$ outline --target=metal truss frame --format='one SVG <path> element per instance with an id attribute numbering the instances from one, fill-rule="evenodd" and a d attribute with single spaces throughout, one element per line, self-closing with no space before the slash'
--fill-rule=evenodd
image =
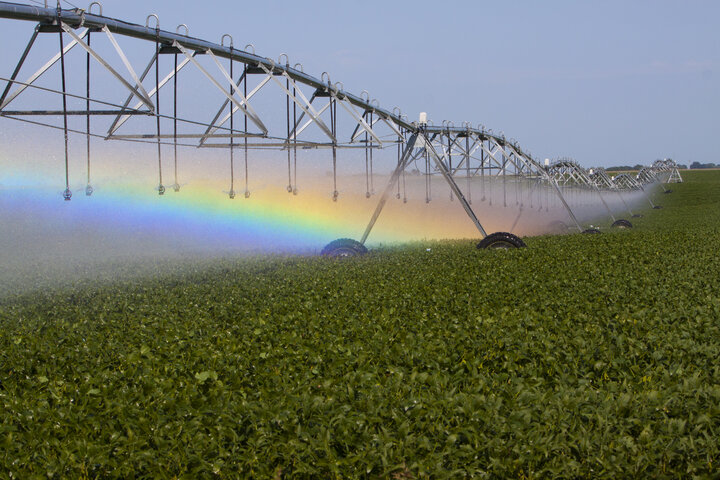
<path id="1" fill-rule="evenodd" d="M 158 143 L 159 194 L 163 194 L 161 144 L 175 146 L 175 190 L 180 189 L 177 180 L 177 145 L 229 149 L 231 176 L 230 196 L 234 198 L 233 177 L 234 148 L 245 148 L 247 195 L 247 151 L 251 148 L 288 150 L 288 192 L 298 193 L 291 174 L 291 153 L 296 162 L 298 148 L 332 149 L 334 191 L 332 199 L 337 199 L 337 149 L 365 149 L 366 166 L 372 172 L 372 150 L 398 145 L 398 162 L 362 239 L 364 243 L 391 192 L 410 163 L 424 156 L 427 176 L 440 174 L 451 188 L 451 199 L 457 199 L 483 238 L 487 234 L 472 207 L 471 180 L 476 177 L 493 179 L 502 179 L 504 192 L 506 183 L 532 182 L 533 191 L 542 186 L 555 192 L 577 227 L 582 229 L 563 193 L 563 188 L 580 188 L 596 191 L 613 219 L 612 213 L 600 191 L 633 190 L 652 183 L 683 181 L 673 160 L 659 161 L 638 173 L 637 180 L 626 176 L 611 178 L 603 171 L 588 172 L 573 161 L 565 159 L 544 167 L 513 140 L 468 123 L 456 128 L 450 121 L 439 126 L 411 122 L 397 109 L 385 110 L 366 92 L 358 96 L 345 91 L 340 82 L 333 84 L 326 72 L 318 78 L 305 73 L 299 64 L 291 67 L 285 55 L 285 63 L 254 54 L 254 48 L 235 49 L 232 44 L 215 43 L 189 36 L 185 25 L 185 34 L 161 30 L 158 22 L 154 27 L 137 25 L 79 9 L 43 8 L 0 1 L 0 18 L 37 22 L 36 27 L 0 97 L 0 116 L 65 130 L 67 183 L 67 134 L 76 131 L 67 127 L 68 115 L 85 115 L 87 120 L 86 134 L 88 141 L 88 189 L 90 185 L 90 137 Z M 208 111 L 209 121 L 181 118 L 178 114 L 177 81 L 191 66 L 209 82 L 208 90 L 220 97 L 219 108 Z M 17 79 L 38 37 L 45 32 L 59 35 L 60 50 L 23 82 Z M 65 57 L 72 54 L 77 45 L 87 54 L 87 92 L 84 97 L 66 91 Z M 7 110 L 7 106 L 31 87 L 63 96 L 63 110 Z M 91 95 L 90 57 L 123 86 L 128 96 L 114 102 Z M 285 101 L 286 123 L 280 128 L 263 119 L 263 112 L 251 105 L 260 91 L 269 90 L 271 85 Z M 154 50 L 139 76 L 120 44 L 126 38 L 145 41 Z M 91 33 L 103 34 L 131 78 L 127 78 L 89 42 Z M 40 87 L 34 83 L 59 62 L 62 70 L 62 88 Z M 118 132 L 136 116 L 155 117 L 155 128 L 135 133 Z M 173 84 L 173 114 L 160 113 L 160 90 Z M 91 132 L 90 118 L 94 116 L 113 116 L 112 122 L 102 135 Z M 28 120 L 23 117 L 63 115 L 64 127 Z M 174 63 L 169 72 L 160 78 L 160 57 L 166 54 L 174 54 Z M 65 103 L 68 97 L 86 100 L 85 110 L 70 110 Z M 196 133 L 178 133 L 177 122 L 202 128 Z M 161 132 L 161 119 L 173 120 L 173 133 Z M 249 90 L 248 77 L 259 75 L 261 79 Z M 235 125 L 235 114 L 242 116 L 242 128 Z M 91 102 L 111 107 L 104 110 L 91 107 Z M 154 85 L 149 85 L 148 78 L 154 67 Z M 467 185 L 464 192 L 458 181 L 466 177 Z M 235 64 L 242 66 L 241 75 L 235 75 Z M 70 43 L 64 44 L 63 35 L 70 37 Z M 308 130 L 313 124 L 320 132 Z"/>

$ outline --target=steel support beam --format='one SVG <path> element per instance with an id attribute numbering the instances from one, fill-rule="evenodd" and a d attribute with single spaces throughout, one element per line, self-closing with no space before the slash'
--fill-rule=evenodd
<path id="1" fill-rule="evenodd" d="M 418 135 L 417 133 L 413 133 L 409 138 L 405 145 L 405 149 L 399 161 L 397 166 L 391 175 L 387 185 L 381 196 L 374 212 L 361 238 L 360 243 L 364 245 L 382 210 L 401 173 L 406 167 L 410 160 L 413 146 Z"/>

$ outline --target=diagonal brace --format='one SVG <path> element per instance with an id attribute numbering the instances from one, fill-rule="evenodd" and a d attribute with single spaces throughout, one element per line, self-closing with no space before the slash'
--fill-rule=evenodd
<path id="1" fill-rule="evenodd" d="M 418 135 L 417 133 L 413 133 L 408 140 L 401 158 L 392 174 L 371 218 L 360 241 L 360 243 L 364 245 L 386 202 L 400 175 L 410 161 L 414 143 Z"/>
<path id="2" fill-rule="evenodd" d="M 144 89 L 129 63 L 112 36 L 107 29 L 106 32 L 120 55 L 123 59 L 123 61 L 136 82 L 137 88 L 134 87 L 124 78 L 106 61 L 80 38 L 68 25 L 61 23 L 63 30 L 67 33 L 84 49 L 128 89 L 141 99 L 142 102 L 148 107 L 150 111 L 154 111 L 155 108 L 145 89 Z"/>
<path id="3" fill-rule="evenodd" d="M 70 50 L 78 43 L 75 39 L 63 49 L 62 53 L 57 53 L 46 63 L 17 88 L 0 106 L 0 110 L 4 108 L 27 88 L 31 86 L 31 85 L 60 59 L 61 55 L 67 55 Z M 90 30 L 86 29 L 79 34 L 79 38 L 84 38 Z"/>
<path id="4" fill-rule="evenodd" d="M 438 168 L 448 184 L 457 197 L 467 214 L 473 222 L 484 239 L 488 235 L 476 215 L 444 163 L 437 153 L 431 142 L 426 142 L 426 149 L 435 162 Z"/>
<path id="5" fill-rule="evenodd" d="M 267 128 L 249 105 L 236 86 L 234 81 L 231 78 L 229 82 L 233 87 L 233 92 L 243 100 L 239 102 L 234 95 L 228 93 L 225 89 L 194 57 L 186 48 L 176 41 L 174 41 L 173 46 L 177 47 L 208 79 L 226 97 L 237 107 L 245 113 L 252 122 L 254 122 L 266 136 L 268 132 Z M 222 73 L 229 79 L 229 76 L 223 67 L 219 63 L 213 54 L 212 55 Z M 206 53 L 211 53 L 208 49 Z"/>

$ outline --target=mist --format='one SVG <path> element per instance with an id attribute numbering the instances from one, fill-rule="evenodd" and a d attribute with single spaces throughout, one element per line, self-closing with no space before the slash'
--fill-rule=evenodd
<path id="1" fill-rule="evenodd" d="M 71 202 L 61 200 L 62 185 L 41 183 L 27 176 L 7 175 L 0 189 L 0 266 L 0 295 L 23 293 L 51 285 L 71 285 L 115 279 L 133 274 L 155 275 L 169 265 L 200 260 L 257 255 L 317 255 L 326 243 L 341 237 L 360 238 L 388 182 L 389 174 L 381 169 L 371 176 L 362 172 L 342 173 L 333 178 L 332 171 L 315 166 L 287 177 L 283 159 L 267 160 L 261 175 L 256 168 L 248 183 L 249 198 L 244 198 L 244 179 L 241 175 L 233 186 L 237 197 L 230 199 L 225 164 L 184 165 L 183 174 L 187 181 L 176 193 L 170 187 L 163 197 L 158 194 L 149 168 L 139 182 L 100 173 L 95 178 L 96 192 L 86 197 L 78 184 Z M 406 172 L 390 191 L 389 198 L 367 242 L 369 247 L 407 242 L 465 238 L 479 240 L 481 236 L 442 176 Z M 575 226 L 555 190 L 533 180 L 510 177 L 475 177 L 469 180 L 459 175 L 455 180 L 487 232 L 508 231 L 520 236 L 570 232 Z M 641 193 L 596 192 L 565 189 L 562 194 L 583 228 L 610 220 L 610 215 L 626 218 L 646 200 Z M 336 187 L 339 193 L 336 202 L 331 197 Z M 286 191 L 289 184 L 296 190 L 296 195 Z M 558 229 L 558 221 L 569 227 Z"/>

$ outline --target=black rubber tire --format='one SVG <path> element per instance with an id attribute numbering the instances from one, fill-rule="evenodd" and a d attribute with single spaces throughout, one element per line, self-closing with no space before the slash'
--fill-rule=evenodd
<path id="1" fill-rule="evenodd" d="M 656 205 L 652 208 L 658 210 L 664 208 L 660 205 Z"/>
<path id="2" fill-rule="evenodd" d="M 329 257 L 338 258 L 358 256 L 366 254 L 368 251 L 364 245 L 355 240 L 347 238 L 341 238 L 331 242 L 322 249 L 321 255 Z"/>
<path id="3" fill-rule="evenodd" d="M 632 223 L 627 220 L 623 219 L 619 219 L 614 222 L 613 222 L 611 226 L 615 228 L 626 229 L 631 228 L 633 227 Z"/>
<path id="4" fill-rule="evenodd" d="M 599 230 L 594 228 L 591 228 L 584 230 L 580 233 L 587 234 L 599 234 L 603 233 Z"/>
<path id="5" fill-rule="evenodd" d="M 567 233 L 569 229 L 567 225 L 563 222 L 559 220 L 555 220 L 551 222 L 550 222 L 547 227 L 551 233 L 556 233 L 560 234 L 563 233 Z"/>
<path id="6" fill-rule="evenodd" d="M 523 248 L 526 246 L 522 239 L 513 234 L 505 232 L 495 232 L 487 236 L 478 243 L 476 247 L 479 249 L 500 249 Z"/>
<path id="7" fill-rule="evenodd" d="M 663 193 L 666 194 L 672 193 L 672 190 L 670 189 L 665 190 Z"/>
<path id="8" fill-rule="evenodd" d="M 633 213 L 632 218 L 641 218 L 644 216 L 641 214 L 634 214 Z"/>

